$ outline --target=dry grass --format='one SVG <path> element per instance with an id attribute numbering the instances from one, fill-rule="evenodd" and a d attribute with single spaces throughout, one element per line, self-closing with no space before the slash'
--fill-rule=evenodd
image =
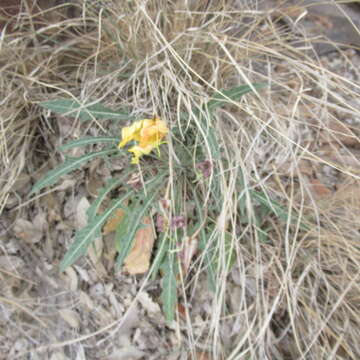
<path id="1" fill-rule="evenodd" d="M 106 1 L 106 8 L 94 1 L 77 8 L 73 18 L 64 17 L 66 6 L 59 6 L 55 15 L 57 21 L 40 27 L 36 16 L 19 15 L 13 32 L 2 32 L 0 53 L 2 106 L 0 127 L 1 175 L 0 209 L 5 209 L 4 214 L 16 214 L 14 208 L 26 200 L 18 181 L 35 175 L 44 160 L 55 161 L 54 147 L 73 134 L 96 134 L 101 130 L 95 122 L 89 129 L 77 123 L 71 124 L 64 130 L 63 119 L 52 118 L 36 105 L 41 101 L 70 95 L 84 102 L 96 101 L 113 108 L 127 108 L 136 116 L 158 114 L 172 126 L 178 125 L 185 132 L 189 127 L 217 171 L 216 177 L 210 180 L 210 185 L 197 189 L 204 198 L 204 208 L 211 203 L 211 194 L 218 188 L 224 201 L 217 205 L 215 221 L 209 242 L 215 239 L 221 257 L 225 252 L 225 236 L 229 236 L 236 255 L 234 268 L 230 271 L 224 260 L 218 263 L 215 293 L 208 292 L 203 286 L 202 256 L 178 292 L 186 307 L 185 315 L 174 326 L 179 348 L 188 351 L 195 360 L 197 351 L 205 350 L 212 359 L 356 359 L 360 357 L 359 278 L 359 162 L 356 151 L 360 147 L 357 135 L 360 113 L 358 72 L 348 52 L 341 52 L 340 57 L 354 77 L 349 79 L 328 69 L 312 51 L 310 40 L 301 48 L 294 47 L 298 39 L 285 27 L 265 13 L 255 11 L 249 6 L 230 6 L 228 1 L 186 1 Z M 216 160 L 207 138 L 194 114 L 215 90 L 255 82 L 267 82 L 270 86 L 216 111 L 210 125 L 216 132 L 222 156 Z M 285 206 L 287 218 L 283 220 L 267 214 L 261 217 L 261 205 L 250 198 L 252 189 L 260 190 Z M 171 140 L 169 144 L 171 163 L 176 165 L 178 156 Z M 177 177 L 175 173 L 170 179 L 170 191 L 175 191 Z M 187 123 L 182 123 L 180 112 L 192 113 Z M 345 119 L 353 121 L 345 128 L 335 127 Z M 241 197 L 245 205 L 245 214 L 240 212 L 238 204 Z M 301 221 L 311 225 L 307 232 L 301 227 Z M 259 227 L 268 234 L 264 243 Z M 78 333 L 73 343 L 84 339 Z"/>

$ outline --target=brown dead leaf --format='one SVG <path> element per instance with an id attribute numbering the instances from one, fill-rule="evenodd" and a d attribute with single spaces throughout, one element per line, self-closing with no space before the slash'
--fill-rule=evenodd
<path id="1" fill-rule="evenodd" d="M 98 272 L 104 275 L 106 273 L 105 269 L 103 265 L 99 260 L 102 254 L 103 250 L 103 241 L 102 237 L 97 237 L 94 242 L 93 242 L 89 248 L 87 253 L 90 258 L 92 262 L 95 266 Z"/>
<path id="2" fill-rule="evenodd" d="M 138 299 L 143 308 L 146 310 L 149 315 L 158 316 L 161 312 L 161 310 L 159 304 L 154 301 L 147 292 L 146 292 L 143 291 L 138 294 Z"/>
<path id="3" fill-rule="evenodd" d="M 80 289 L 79 296 L 79 303 L 83 306 L 85 307 L 86 311 L 90 312 L 94 310 L 95 306 L 95 305 L 91 297 L 85 292 L 81 290 Z"/>
<path id="4" fill-rule="evenodd" d="M 314 178 L 310 178 L 309 180 L 310 188 L 315 197 L 320 198 L 322 198 L 330 196 L 332 193 L 332 191 L 323 184 L 320 181 L 320 180 Z"/>
<path id="5" fill-rule="evenodd" d="M 178 313 L 182 319 L 186 319 L 186 309 L 184 305 L 180 303 L 178 303 L 176 308 Z"/>
<path id="6" fill-rule="evenodd" d="M 86 181 L 86 189 L 90 196 L 95 197 L 98 195 L 98 190 L 103 186 L 103 182 L 101 178 L 97 177 L 97 175 L 95 174 L 91 174 L 90 178 Z"/>
<path id="7" fill-rule="evenodd" d="M 23 267 L 25 263 L 23 259 L 21 257 L 9 255 L 3 255 L 1 256 L 0 257 L 0 271 L 3 270 L 5 270 L 7 272 L 16 272 L 16 270 Z"/>
<path id="8" fill-rule="evenodd" d="M 337 219 L 341 219 L 341 222 L 337 225 L 341 232 L 345 234 L 349 232 L 355 231 L 360 225 L 360 182 L 356 181 L 349 181 L 351 182 L 339 185 L 337 190 L 323 202 L 323 208 L 322 210 L 326 211 L 327 216 L 333 217 L 334 215 Z"/>
<path id="9" fill-rule="evenodd" d="M 313 163 L 308 160 L 304 159 L 300 159 L 298 165 L 299 172 L 303 175 L 306 175 L 310 177 L 312 176 L 314 171 L 314 167 Z"/>
<path id="10" fill-rule="evenodd" d="M 211 360 L 213 359 L 209 353 L 204 351 L 197 351 L 195 355 L 196 356 L 195 359 L 198 360 Z"/>
<path id="11" fill-rule="evenodd" d="M 42 198 L 41 199 L 42 203 L 43 203 L 47 210 L 48 214 L 48 221 L 49 223 L 53 223 L 56 221 L 60 221 L 62 220 L 61 213 L 61 208 L 59 200 L 56 197 L 54 193 L 49 193 Z"/>
<path id="12" fill-rule="evenodd" d="M 144 273 L 148 270 L 150 263 L 150 259 L 155 238 L 153 230 L 151 224 L 151 217 L 144 217 L 142 222 L 146 227 L 139 229 L 136 233 L 135 238 L 134 245 L 131 251 L 124 261 L 124 268 L 128 273 L 133 274 L 140 274 Z"/>
<path id="13" fill-rule="evenodd" d="M 103 229 L 103 235 L 107 235 L 112 232 L 116 231 L 117 226 L 119 225 L 123 218 L 125 213 L 123 209 L 116 209 L 113 216 L 110 217 L 106 223 Z"/>
<path id="14" fill-rule="evenodd" d="M 274 105 L 274 110 L 277 115 L 288 118 L 294 116 L 300 119 L 305 120 L 311 124 L 317 116 L 318 111 L 314 104 L 308 104 L 306 105 L 302 104 L 298 104 L 295 114 L 293 113 L 294 111 L 293 107 L 287 105 L 282 103 Z M 292 88 L 297 88 L 301 85 L 294 79 L 290 79 L 286 82 L 289 86 L 290 84 Z M 280 64 L 276 68 L 283 72 L 288 71 L 288 66 Z"/>
<path id="15" fill-rule="evenodd" d="M 325 144 L 331 143 L 338 144 L 339 142 L 346 146 L 355 147 L 360 147 L 360 142 L 358 138 L 355 134 L 346 123 L 334 120 L 329 122 L 326 126 L 326 130 L 322 131 L 321 137 Z"/>
<path id="16" fill-rule="evenodd" d="M 327 16 L 312 14 L 310 14 L 309 17 L 314 23 L 320 27 L 324 27 L 323 28 L 328 30 L 333 28 L 334 25 L 330 18 Z"/>
<path id="17" fill-rule="evenodd" d="M 29 221 L 24 219 L 17 219 L 15 223 L 14 230 L 16 236 L 21 239 L 29 243 L 33 244 L 39 242 L 43 237 L 46 225 L 46 216 L 44 213 L 40 213 L 34 217 L 33 221 Z"/>
<path id="18" fill-rule="evenodd" d="M 355 149 L 351 148 L 347 148 L 345 152 L 344 149 L 337 150 L 333 145 L 323 145 L 316 153 L 320 158 L 330 163 L 333 163 L 341 167 L 345 167 L 350 171 L 358 173 L 360 170 L 360 150 Z"/>
<path id="19" fill-rule="evenodd" d="M 305 175 L 309 177 L 312 177 L 314 172 L 314 166 L 312 162 L 306 159 L 299 159 L 298 163 L 296 164 L 290 161 L 285 162 L 279 166 L 277 166 L 277 171 L 280 173 L 278 174 L 284 176 L 299 177 L 297 176 Z"/>
<path id="20" fill-rule="evenodd" d="M 74 310 L 68 309 L 62 309 L 58 311 L 60 315 L 67 324 L 71 327 L 75 329 L 79 328 L 80 324 L 80 321 L 79 316 Z"/>
<path id="21" fill-rule="evenodd" d="M 99 189 L 101 189 L 104 184 L 103 178 L 105 177 L 103 171 L 100 158 L 95 160 L 89 165 L 88 174 L 88 176 L 85 184 L 87 192 L 93 197 L 97 197 Z"/>
<path id="22" fill-rule="evenodd" d="M 338 189 L 334 195 L 334 196 L 333 200 L 339 203 L 341 203 L 349 205 L 354 205 L 354 207 L 360 209 L 360 186 L 359 182 L 355 182 L 348 184 L 344 184 L 338 188 Z"/>
<path id="23" fill-rule="evenodd" d="M 151 217 L 144 217 L 142 223 L 147 226 L 138 230 L 135 235 L 134 245 L 132 249 L 124 261 L 124 268 L 128 273 L 133 274 L 140 274 L 144 273 L 148 270 L 150 263 L 150 259 L 155 238 L 153 230 L 151 224 Z M 124 210 L 120 209 L 117 209 L 112 217 L 108 220 L 103 229 L 103 234 L 107 235 L 112 232 L 116 231 L 118 225 L 123 221 L 124 215 Z"/>
<path id="24" fill-rule="evenodd" d="M 90 204 L 86 197 L 85 196 L 81 198 L 76 206 L 75 219 L 75 221 L 76 229 L 79 230 L 86 226 L 88 222 L 88 220 L 87 211 L 90 206 Z"/>
<path id="25" fill-rule="evenodd" d="M 79 281 L 78 276 L 73 267 L 68 267 L 62 275 L 61 275 L 64 280 L 64 282 L 69 290 L 74 291 L 74 292 L 78 290 L 79 285 Z"/>
<path id="26" fill-rule="evenodd" d="M 76 179 L 74 178 L 72 179 L 66 179 L 60 183 L 61 184 L 55 187 L 56 191 L 64 191 L 74 187 L 75 183 L 76 183 Z"/>

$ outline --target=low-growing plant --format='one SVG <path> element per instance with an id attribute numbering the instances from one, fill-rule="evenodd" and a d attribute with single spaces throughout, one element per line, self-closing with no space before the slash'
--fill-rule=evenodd
<path id="1" fill-rule="evenodd" d="M 75 234 L 74 239 L 60 264 L 60 271 L 64 270 L 87 252 L 88 248 L 101 233 L 104 226 L 119 208 L 124 212 L 116 227 L 115 245 L 117 252 L 116 266 L 120 268 L 133 248 L 137 232 L 144 227 L 143 220 L 145 216 L 151 216 L 156 224 L 157 242 L 150 275 L 154 278 L 160 271 L 163 277 L 162 286 L 162 298 L 164 312 L 168 321 L 173 321 L 177 299 L 177 283 L 180 277 L 189 272 L 190 262 L 196 252 L 202 253 L 201 266 L 207 270 L 210 288 L 216 290 L 216 275 L 218 268 L 225 265 L 228 269 L 234 264 L 233 244 L 230 233 L 234 231 L 229 224 L 228 233 L 222 234 L 217 231 L 216 226 L 218 213 L 225 196 L 218 179 L 221 171 L 219 164 L 226 165 L 221 143 L 211 124 L 215 109 L 239 100 L 244 94 L 266 86 L 262 82 L 216 92 L 202 107 L 193 110 L 191 114 L 182 111 L 179 117 L 184 124 L 195 121 L 202 134 L 196 133 L 193 127 L 170 123 L 156 116 L 151 119 L 137 120 L 125 111 L 113 111 L 99 104 L 82 105 L 74 100 L 58 99 L 44 102 L 39 105 L 64 116 L 75 116 L 84 121 L 108 119 L 127 121 L 133 121 L 131 125 L 122 127 L 122 137 L 107 134 L 97 137 L 85 137 L 60 146 L 59 151 L 101 143 L 105 147 L 99 151 L 91 152 L 79 157 L 67 157 L 62 165 L 49 172 L 32 187 L 31 194 L 37 193 L 44 188 L 52 185 L 64 175 L 69 173 L 95 158 L 106 158 L 109 164 L 115 158 L 129 156 L 123 148 L 130 143 L 134 144 L 127 150 L 134 155 L 130 164 L 124 168 L 121 175 L 108 180 L 103 188 L 99 189 L 97 197 L 87 210 L 88 222 L 86 226 Z M 258 204 L 261 213 L 272 213 L 279 218 L 288 219 L 288 211 L 262 191 L 253 189 L 248 192 L 253 202 Z M 236 200 L 243 220 L 250 223 L 250 215 L 246 213 L 244 185 L 242 181 L 242 174 L 238 175 L 239 196 Z M 255 213 L 254 226 L 261 240 L 267 242 L 267 232 L 261 229 L 262 223 Z M 116 188 L 118 196 L 109 203 L 105 210 L 102 209 L 105 200 L 109 198 Z M 131 182 L 127 181 L 139 170 L 138 165 L 141 170 L 141 181 Z M 173 157 L 166 144 L 171 141 Z M 217 244 L 221 241 L 225 242 L 222 247 Z"/>

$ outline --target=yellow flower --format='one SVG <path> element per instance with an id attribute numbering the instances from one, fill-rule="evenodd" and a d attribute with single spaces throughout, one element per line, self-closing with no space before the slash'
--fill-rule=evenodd
<path id="1" fill-rule="evenodd" d="M 135 164 L 139 163 L 139 159 L 142 155 L 146 155 L 150 153 L 154 148 L 158 148 L 162 142 L 162 139 L 168 134 L 168 129 L 165 122 L 157 117 L 152 118 L 154 119 L 146 119 L 138 121 L 128 127 L 124 127 L 122 130 L 122 140 L 118 146 L 120 148 L 124 146 L 129 142 L 133 140 L 138 142 L 138 144 L 130 148 L 128 151 L 134 154 L 131 163 Z"/>

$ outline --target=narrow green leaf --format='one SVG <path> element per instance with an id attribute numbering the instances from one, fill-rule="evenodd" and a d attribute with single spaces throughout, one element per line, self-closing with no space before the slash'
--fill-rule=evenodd
<path id="1" fill-rule="evenodd" d="M 197 116 L 201 128 L 207 142 L 208 142 L 211 153 L 212 159 L 214 160 L 218 160 L 220 156 L 220 150 L 215 130 L 214 129 L 211 125 L 211 121 L 212 117 L 211 113 L 208 113 L 208 116 L 205 116 L 204 112 L 197 109 L 193 111 L 196 117 Z"/>
<path id="2" fill-rule="evenodd" d="M 151 279 L 154 281 L 163 262 L 165 254 L 169 251 L 169 239 L 167 234 L 163 233 L 162 233 L 159 240 L 157 242 L 161 243 L 160 244 L 157 251 L 155 258 L 153 262 L 151 270 L 152 272 Z"/>
<path id="3" fill-rule="evenodd" d="M 103 137 L 85 137 L 68 143 L 63 145 L 58 148 L 59 151 L 63 151 L 78 147 L 83 147 L 89 145 L 101 143 L 106 143 L 115 144 L 119 142 L 121 140 L 117 137 L 101 136 Z"/>
<path id="4" fill-rule="evenodd" d="M 147 189 L 149 195 L 144 199 L 142 204 L 137 204 L 131 212 L 126 211 L 126 221 L 122 221 L 120 224 L 121 226 L 117 232 L 116 237 L 116 246 L 119 252 L 116 264 L 117 268 L 120 268 L 133 246 L 135 235 L 137 231 L 142 225 L 142 220 L 146 212 L 153 203 L 154 200 L 161 188 L 153 191 L 153 187 Z"/>
<path id="5" fill-rule="evenodd" d="M 232 236 L 228 233 L 220 234 L 215 230 L 215 226 L 210 226 L 206 236 L 207 237 L 206 242 L 211 242 L 210 247 L 208 244 L 204 250 L 206 252 L 205 256 L 207 261 L 208 282 L 211 290 L 216 290 L 216 274 L 221 268 L 225 267 L 227 271 L 230 271 L 236 260 L 236 256 L 234 248 L 232 242 Z M 200 249 L 203 249 L 203 244 L 201 244 Z"/>
<path id="6" fill-rule="evenodd" d="M 54 184 L 60 177 L 78 168 L 85 163 L 90 160 L 96 157 L 104 156 L 112 154 L 118 152 L 118 149 L 107 149 L 97 152 L 93 152 L 77 158 L 70 158 L 66 160 L 63 164 L 56 168 L 50 171 L 41 179 L 34 185 L 29 195 L 33 194 L 33 193 L 37 192 L 43 188 Z"/>
<path id="7" fill-rule="evenodd" d="M 212 157 L 214 160 L 218 160 L 220 157 L 220 149 L 219 144 L 217 140 L 216 133 L 214 129 L 215 128 L 209 128 L 208 133 L 208 137 L 209 145 L 211 152 Z"/>
<path id="8" fill-rule="evenodd" d="M 91 243 L 99 234 L 103 225 L 109 216 L 113 213 L 115 209 L 119 208 L 125 200 L 129 198 L 133 193 L 131 190 L 119 199 L 113 201 L 110 207 L 105 210 L 102 214 L 98 215 L 85 227 L 76 233 L 74 240 L 66 254 L 60 265 L 60 271 L 64 271 L 67 267 L 71 265 L 81 256 L 85 254 L 88 248 Z"/>
<path id="9" fill-rule="evenodd" d="M 214 94 L 212 100 L 208 101 L 206 106 L 210 112 L 223 105 L 229 103 L 229 99 L 234 101 L 238 100 L 247 93 L 252 92 L 254 88 L 259 89 L 263 88 L 269 84 L 265 83 L 255 83 L 251 85 L 253 86 L 245 85 L 238 86 L 227 90 L 222 90 Z"/>
<path id="10" fill-rule="evenodd" d="M 257 234 L 259 241 L 265 244 L 268 243 L 269 243 L 268 235 L 266 231 L 262 230 L 258 225 L 259 221 L 255 216 L 255 230 Z"/>
<path id="11" fill-rule="evenodd" d="M 266 207 L 272 212 L 279 218 L 285 222 L 289 221 L 288 220 L 289 214 L 286 208 L 284 207 L 275 200 L 271 199 L 264 193 L 259 191 L 253 190 L 250 191 L 251 196 L 255 199 L 262 205 Z M 303 223 L 300 223 L 300 227 L 301 229 L 306 231 L 310 229 L 308 226 Z M 291 223 L 294 223 L 298 221 L 298 216 L 295 211 L 294 215 L 293 215 Z"/>
<path id="12" fill-rule="evenodd" d="M 177 295 L 176 286 L 177 288 L 176 279 L 176 263 L 174 253 L 169 252 L 167 257 L 164 262 L 161 268 L 164 273 L 164 277 L 162 283 L 162 289 L 161 298 L 163 305 L 163 309 L 165 317 L 168 322 L 172 322 L 174 319 L 177 300 Z"/>
<path id="13" fill-rule="evenodd" d="M 216 275 L 215 268 L 213 258 L 213 252 L 209 246 L 207 245 L 209 240 L 209 237 L 204 230 L 200 230 L 200 236 L 199 249 L 204 252 L 204 266 L 206 270 L 207 275 L 207 279 L 208 285 L 210 290 L 214 292 L 216 289 L 216 278 L 215 273 Z"/>
<path id="14" fill-rule="evenodd" d="M 203 227 L 200 231 L 199 249 L 204 252 L 203 257 L 204 255 L 204 264 L 207 274 L 207 280 L 211 291 L 215 291 L 216 289 L 215 270 L 211 252 L 209 245 L 208 247 L 209 236 L 207 236 L 206 232 Z M 199 226 L 203 223 L 204 219 L 203 212 L 204 210 L 200 200 L 199 199 L 196 191 L 192 191 L 194 198 L 198 217 L 199 221 Z"/>
<path id="15" fill-rule="evenodd" d="M 206 125 L 206 121 L 204 117 L 203 117 L 201 118 L 200 119 L 200 123 L 206 136 L 206 139 L 208 142 L 211 153 L 212 159 L 217 161 L 220 157 L 220 149 L 216 134 L 214 128 Z"/>
<path id="16" fill-rule="evenodd" d="M 131 220 L 136 212 L 136 207 L 134 210 L 134 206 L 133 206 L 129 208 L 128 206 L 123 208 L 124 212 L 120 223 L 117 225 L 115 237 L 115 246 L 118 253 L 120 254 L 123 249 L 121 248 L 124 244 L 125 245 L 123 240 L 130 240 L 126 238 L 129 231 L 129 226 L 131 222 Z M 137 202 L 136 206 L 140 205 Z M 138 226 L 141 227 L 140 223 Z"/>
<path id="17" fill-rule="evenodd" d="M 250 193 L 252 197 L 258 201 L 259 201 L 259 203 L 268 208 L 278 217 L 283 218 L 283 217 L 287 218 L 287 213 L 285 209 L 276 201 L 269 198 L 265 193 L 253 190 L 251 190 Z"/>
<path id="18" fill-rule="evenodd" d="M 68 99 L 56 99 L 39 103 L 41 106 L 54 112 L 65 116 L 76 117 L 83 121 L 96 119 L 100 120 L 105 119 L 128 120 L 133 118 L 128 113 L 120 111 L 114 111 L 105 107 L 100 104 L 86 105 L 74 100 Z"/>
<path id="19" fill-rule="evenodd" d="M 109 193 L 123 182 L 125 177 L 127 174 L 126 175 L 118 179 L 117 178 L 113 178 L 108 181 L 103 188 L 100 189 L 96 198 L 94 202 L 91 204 L 86 213 L 88 217 L 88 222 L 92 222 L 95 217 L 97 214 L 101 204 Z"/>
<path id="20" fill-rule="evenodd" d="M 239 194 L 238 199 L 240 214 L 241 217 L 244 218 L 246 214 L 246 201 L 247 203 L 246 192 L 242 190 L 245 189 L 245 184 L 243 172 L 241 168 L 239 168 L 239 171 L 237 181 L 241 190 L 238 194 Z"/>
<path id="21" fill-rule="evenodd" d="M 212 159 L 217 160 L 220 155 L 220 151 L 218 143 L 216 137 L 216 133 L 214 129 L 211 125 L 211 116 L 212 115 L 208 114 L 209 121 L 207 121 L 204 110 L 200 111 L 197 109 L 193 109 L 192 112 L 194 117 L 198 119 L 197 125 L 201 128 L 203 136 L 205 141 L 209 143 Z M 180 115 L 181 120 L 185 123 L 189 122 L 190 113 L 181 112 Z M 180 131 L 180 135 L 183 136 L 182 131 Z M 183 152 L 188 149 L 182 149 Z M 195 132 L 198 133 L 198 131 Z"/>

